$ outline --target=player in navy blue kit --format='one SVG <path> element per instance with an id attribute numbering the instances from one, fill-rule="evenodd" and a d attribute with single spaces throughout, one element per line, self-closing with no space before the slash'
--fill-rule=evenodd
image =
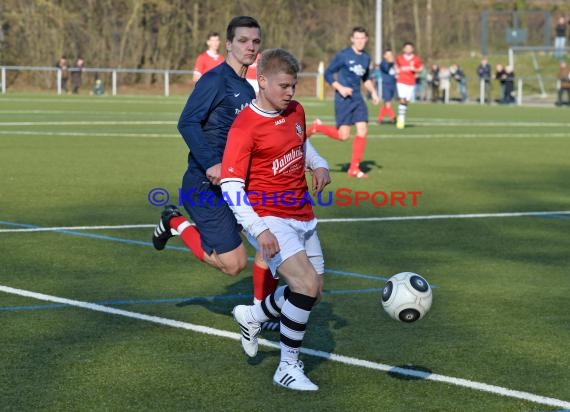
<path id="1" fill-rule="evenodd" d="M 352 125 L 356 125 L 356 135 L 354 141 L 351 161 L 348 173 L 349 177 L 364 178 L 368 176 L 360 170 L 360 163 L 364 153 L 368 128 L 368 108 L 361 92 L 361 81 L 370 93 L 374 104 L 379 104 L 379 97 L 372 81 L 369 77 L 369 69 L 371 58 L 364 48 L 368 40 L 368 35 L 366 29 L 362 27 L 354 27 L 350 36 L 351 46 L 340 51 L 334 58 L 325 71 L 325 79 L 335 90 L 335 109 L 336 127 L 325 125 L 318 118 L 313 122 L 307 132 L 308 136 L 318 132 L 322 133 L 336 140 L 347 141 L 350 135 L 350 129 Z"/>
<path id="2" fill-rule="evenodd" d="M 255 92 L 245 78 L 248 66 L 255 61 L 261 42 L 261 31 L 258 22 L 252 17 L 240 16 L 232 19 L 228 26 L 226 45 L 228 55 L 225 62 L 207 72 L 199 79 L 180 116 L 178 129 L 190 150 L 187 170 L 183 178 L 180 198 L 191 219 L 196 223 L 194 228 L 174 205 L 166 206 L 153 235 L 153 243 L 156 249 L 162 250 L 175 231 L 197 258 L 229 275 L 236 275 L 247 266 L 247 254 L 240 235 L 241 229 L 228 205 L 224 202 L 220 187 L 221 163 L 229 130 L 235 118 L 255 97 Z M 275 290 L 276 283 L 262 257 L 256 256 L 253 269 L 254 275 L 254 295 L 259 301 Z"/>
<path id="3" fill-rule="evenodd" d="M 391 103 L 396 93 L 396 74 L 394 58 L 392 50 L 388 49 L 383 53 L 383 59 L 380 65 L 380 69 L 382 82 L 382 96 L 383 104 L 378 114 L 377 119 L 378 123 L 381 123 L 385 116 L 388 116 L 393 123 L 396 117 L 391 105 Z"/>

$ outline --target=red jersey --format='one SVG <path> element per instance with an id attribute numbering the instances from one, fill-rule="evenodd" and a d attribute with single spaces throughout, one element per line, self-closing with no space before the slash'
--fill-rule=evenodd
<path id="1" fill-rule="evenodd" d="M 257 67 L 258 63 L 261 58 L 261 53 L 259 53 L 256 59 L 253 64 L 250 65 L 246 73 L 246 79 L 253 80 L 257 80 Z"/>
<path id="2" fill-rule="evenodd" d="M 414 69 L 419 72 L 423 64 L 421 60 L 418 56 L 414 54 L 407 56 L 405 54 L 401 54 L 396 58 L 395 62 L 398 72 L 397 78 L 397 82 L 400 83 L 410 85 L 416 85 L 416 72 L 411 69 Z"/>
<path id="3" fill-rule="evenodd" d="M 225 60 L 223 56 L 219 54 L 213 57 L 208 51 L 206 51 L 200 54 L 199 54 L 197 58 L 195 63 L 194 72 L 198 72 L 201 76 L 209 70 L 221 64 Z"/>
<path id="4" fill-rule="evenodd" d="M 313 219 L 314 215 L 305 174 L 305 162 L 304 143 L 306 138 L 305 129 L 305 111 L 298 102 L 292 101 L 283 112 L 268 112 L 258 108 L 253 102 L 237 116 L 229 132 L 222 163 L 221 179 L 238 179 L 245 182 L 245 189 L 252 207 L 259 216 L 272 216 L 307 221 Z"/>

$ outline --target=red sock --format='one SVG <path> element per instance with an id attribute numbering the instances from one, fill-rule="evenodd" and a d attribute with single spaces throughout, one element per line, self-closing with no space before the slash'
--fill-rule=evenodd
<path id="1" fill-rule="evenodd" d="M 392 108 L 391 107 L 387 109 L 387 111 L 389 118 L 393 121 L 395 118 L 396 117 L 394 112 Z"/>
<path id="2" fill-rule="evenodd" d="M 266 297 L 273 293 L 276 289 L 278 284 L 278 279 L 274 278 L 269 268 L 265 268 L 261 266 L 254 262 L 252 270 L 252 275 L 254 295 L 254 300 L 262 301 Z"/>
<path id="3" fill-rule="evenodd" d="M 339 139 L 338 129 L 335 127 L 330 125 L 320 124 L 315 127 L 316 131 L 322 133 L 331 138 L 336 140 L 340 140 Z"/>
<path id="4" fill-rule="evenodd" d="M 170 219 L 169 223 L 171 228 L 179 232 L 179 235 L 183 242 L 190 250 L 200 261 L 204 261 L 204 251 L 201 245 L 201 239 L 200 234 L 196 227 L 191 225 L 183 216 L 178 216 Z"/>
<path id="5" fill-rule="evenodd" d="M 382 106 L 377 117 L 377 119 L 380 123 L 381 122 L 386 114 L 387 109 L 383 106 Z"/>
<path id="6" fill-rule="evenodd" d="M 351 170 L 358 169 L 364 153 L 366 142 L 366 137 L 362 136 L 355 136 L 353 144 L 352 156 L 350 168 Z"/>

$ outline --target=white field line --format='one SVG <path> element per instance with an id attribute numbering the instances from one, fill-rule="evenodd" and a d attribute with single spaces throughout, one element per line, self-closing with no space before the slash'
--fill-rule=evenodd
<path id="1" fill-rule="evenodd" d="M 455 219 L 503 218 L 512 217 L 546 216 L 551 215 L 570 215 L 570 211 L 530 211 L 528 212 L 483 213 L 465 214 L 422 215 L 416 216 L 399 216 L 377 217 L 347 218 L 328 218 L 318 219 L 318 223 L 345 223 L 368 222 L 397 221 L 413 221 L 432 220 Z M 146 228 L 154 228 L 156 224 L 133 224 L 131 225 L 113 225 L 91 226 L 72 226 L 50 227 L 22 228 L 0 229 L 0 233 L 35 232 L 43 232 L 67 230 L 108 230 Z"/>
<path id="2" fill-rule="evenodd" d="M 78 110 L 74 109 L 73 111 L 67 110 L 40 110 L 42 109 L 35 110 L 0 110 L 0 116 L 8 114 L 22 114 L 26 115 L 35 114 L 61 114 L 68 118 L 69 116 L 82 115 L 95 116 L 99 117 L 107 115 L 111 116 L 124 115 L 132 116 L 135 115 L 145 116 L 145 118 L 148 118 L 150 112 L 136 111 L 120 111 L 98 112 L 94 112 L 91 110 Z M 177 116 L 178 113 L 161 112 L 159 113 L 152 113 L 153 117 L 164 116 Z"/>
<path id="3" fill-rule="evenodd" d="M 84 98 L 79 97 L 72 100 L 63 100 L 60 98 L 30 98 L 4 97 L 1 99 L 0 104 L 10 102 L 27 102 L 40 104 L 47 103 L 87 103 L 91 105 L 101 104 L 106 106 L 114 104 L 122 105 L 127 103 L 129 104 L 152 105 L 176 105 L 182 108 L 188 96 L 172 96 L 168 98 L 160 96 L 153 97 L 151 96 L 145 96 L 140 98 L 136 98 L 133 96 L 124 95 L 112 97 L 106 96 L 98 98 L 92 98 L 88 97 Z"/>
<path id="4" fill-rule="evenodd" d="M 520 121 L 514 122 L 460 120 L 436 119 L 411 119 L 412 124 L 420 126 L 441 126 L 450 127 L 465 126 L 488 127 L 528 128 L 531 127 L 566 127 L 570 125 L 568 122 L 530 122 Z M 166 124 L 176 124 L 177 120 L 164 121 L 142 120 L 86 120 L 82 121 L 26 121 L 0 122 L 0 126 L 51 126 L 100 125 L 143 125 Z"/>
<path id="5" fill-rule="evenodd" d="M 483 139 L 487 138 L 496 139 L 521 139 L 526 138 L 537 139 L 560 138 L 570 138 L 570 132 L 557 132 L 555 133 L 487 133 L 483 134 L 479 133 L 455 133 L 451 134 L 435 133 L 407 134 L 393 133 L 369 134 L 366 138 L 371 140 L 380 139 L 450 139 Z M 11 130 L 0 130 L 0 135 L 17 136 L 30 136 L 97 137 L 152 138 L 182 138 L 178 133 L 138 133 L 108 132 L 104 133 L 98 132 L 54 132 L 37 130 L 35 131 Z M 326 136 L 314 135 L 310 139 L 328 139 Z M 164 124 L 170 124 L 169 121 Z"/>
<path id="6" fill-rule="evenodd" d="M 5 126 L 71 126 L 82 125 L 86 126 L 97 125 L 160 125 L 176 125 L 178 121 L 140 121 L 126 120 L 124 121 L 108 120 L 102 121 L 42 121 L 32 122 L 28 121 L 24 122 L 0 122 L 0 127 Z"/>
<path id="7" fill-rule="evenodd" d="M 78 226 L 56 227 L 48 227 L 26 228 L 0 229 L 0 233 L 28 232 L 48 232 L 52 231 L 73 230 L 116 230 L 127 229 L 148 228 L 152 228 L 156 227 L 156 224 L 134 224 L 132 225 L 113 225 L 91 226 Z"/>
<path id="8" fill-rule="evenodd" d="M 547 397 L 470 380 L 403 368 L 341 355 L 308 348 L 301 348 L 301 352 L 307 355 L 321 358 L 352 366 L 357 366 L 375 370 L 439 382 L 518 399 L 559 408 L 570 408 L 570 403 L 559 399 Z M 236 340 L 240 340 L 240 334 L 185 322 L 118 309 L 97 304 L 74 300 L 0 285 L 0 291 L 7 293 L 49 302 L 53 302 L 105 313 L 154 323 L 166 326 L 188 330 L 204 334 Z M 279 349 L 280 343 L 259 338 L 259 345 Z"/>
<path id="9" fill-rule="evenodd" d="M 133 138 L 131 137 L 140 138 L 173 138 L 182 139 L 181 135 L 177 133 L 139 133 L 103 132 L 60 132 L 38 131 L 10 131 L 0 130 L 0 135 L 6 135 L 13 136 L 17 135 L 24 136 L 35 136 L 78 137 L 124 137 Z"/>

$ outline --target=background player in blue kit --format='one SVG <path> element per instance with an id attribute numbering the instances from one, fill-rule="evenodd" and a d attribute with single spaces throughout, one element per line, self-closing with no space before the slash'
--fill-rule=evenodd
<path id="1" fill-rule="evenodd" d="M 368 35 L 366 29 L 362 27 L 354 27 L 350 36 L 351 47 L 346 48 L 337 53 L 325 72 L 325 79 L 335 90 L 335 111 L 336 127 L 325 125 L 318 118 L 313 122 L 307 132 L 308 136 L 318 132 L 322 133 L 336 140 L 346 141 L 350 135 L 350 129 L 352 125 L 356 125 L 356 134 L 353 144 L 352 156 L 348 173 L 349 177 L 364 178 L 368 176 L 359 169 L 365 148 L 368 129 L 368 108 L 361 92 L 361 81 L 370 93 L 372 100 L 375 105 L 379 103 L 379 98 L 373 82 L 369 77 L 369 70 L 371 58 L 364 48 L 368 40 Z"/>
<path id="2" fill-rule="evenodd" d="M 395 96 L 396 92 L 396 73 L 394 60 L 394 56 L 392 50 L 388 49 L 383 53 L 383 59 L 380 65 L 380 69 L 382 85 L 382 96 L 383 104 L 378 114 L 377 119 L 378 123 L 381 123 L 385 116 L 388 116 L 393 123 L 396 117 L 393 111 L 391 103 Z"/>
<path id="3" fill-rule="evenodd" d="M 196 226 L 192 226 L 182 215 L 175 205 L 166 206 L 153 235 L 153 243 L 156 249 L 162 250 L 173 235 L 171 229 L 177 232 L 185 244 L 197 258 L 229 275 L 236 275 L 247 266 L 247 254 L 240 235 L 241 229 L 228 205 L 223 201 L 220 187 L 221 163 L 229 129 L 238 113 L 246 107 L 255 97 L 255 92 L 245 78 L 248 66 L 255 61 L 261 44 L 261 31 L 258 22 L 250 16 L 240 16 L 232 19 L 228 26 L 226 45 L 228 55 L 225 62 L 207 72 L 199 79 L 180 116 L 178 129 L 190 150 L 187 170 L 183 178 L 180 199 Z M 259 301 L 275 290 L 277 284 L 261 256 L 256 256 L 254 264 L 254 295 Z"/>

